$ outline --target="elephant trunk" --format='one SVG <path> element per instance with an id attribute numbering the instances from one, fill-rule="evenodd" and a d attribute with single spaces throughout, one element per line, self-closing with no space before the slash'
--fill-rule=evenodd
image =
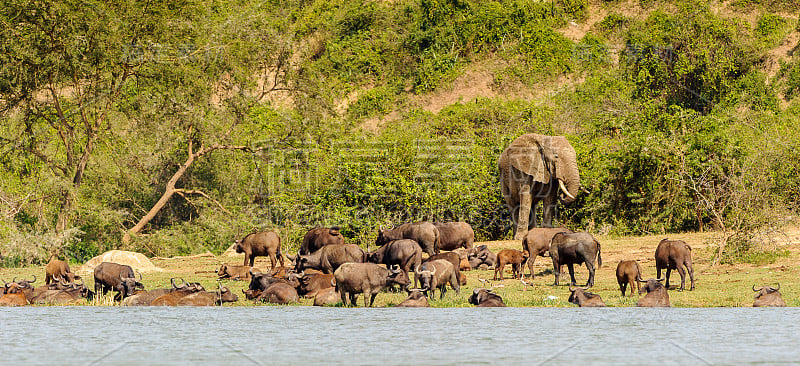
<path id="1" fill-rule="evenodd" d="M 568 148 L 562 149 L 560 155 L 559 163 L 557 167 L 556 177 L 560 181 L 559 184 L 563 183 L 563 186 L 569 194 L 562 194 L 561 201 L 565 204 L 569 204 L 573 202 L 577 196 L 580 188 L 580 179 L 576 155 L 574 149 L 568 145 Z"/>

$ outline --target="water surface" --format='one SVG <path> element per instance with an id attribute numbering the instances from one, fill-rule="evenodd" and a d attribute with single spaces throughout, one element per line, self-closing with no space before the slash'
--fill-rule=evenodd
<path id="1" fill-rule="evenodd" d="M 681 308 L 659 309 L 620 308 L 591 309 L 569 308 L 535 308 L 365 309 L 263 306 L 259 307 L 194 308 L 47 307 L 0 308 L 2 364 L 117 365 L 160 365 L 211 364 L 262 365 L 288 364 L 411 365 L 496 364 L 533 365 L 543 364 L 566 365 L 635 365 L 800 364 L 800 310 L 796 308 L 770 309 L 746 308 Z"/>

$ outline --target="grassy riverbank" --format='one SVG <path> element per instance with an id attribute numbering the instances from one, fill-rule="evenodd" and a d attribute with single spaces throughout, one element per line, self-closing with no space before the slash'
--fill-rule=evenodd
<path id="1" fill-rule="evenodd" d="M 777 258 L 773 263 L 765 264 L 710 265 L 711 250 L 706 243 L 714 233 L 697 233 L 674 235 L 669 237 L 683 239 L 692 246 L 696 281 L 696 291 L 670 291 L 670 298 L 673 306 L 684 307 L 727 307 L 752 306 L 753 297 L 752 286 L 780 282 L 784 299 L 789 306 L 800 306 L 800 267 L 797 262 L 800 251 L 800 228 L 786 229 L 779 250 L 786 251 L 787 255 Z M 600 236 L 604 265 L 597 270 L 595 285 L 591 291 L 600 294 L 608 306 L 635 306 L 639 296 L 621 298 L 615 275 L 616 264 L 623 259 L 638 259 L 647 277 L 655 277 L 654 249 L 663 235 L 612 238 Z M 510 279 L 510 265 L 506 270 L 506 281 L 490 281 L 509 306 L 565 307 L 575 306 L 567 302 L 569 294 L 567 286 L 553 287 L 552 263 L 549 258 L 538 257 L 535 266 L 536 278 L 532 282 L 534 286 L 523 286 L 519 280 Z M 240 264 L 241 257 L 208 255 L 202 256 L 169 258 L 169 259 L 154 258 L 151 262 L 164 271 L 143 274 L 146 288 L 151 289 L 169 286 L 169 278 L 181 277 L 189 281 L 198 281 L 210 290 L 216 288 L 216 270 L 221 263 Z M 493 269 L 465 272 L 469 281 L 458 296 L 450 289 L 444 298 L 431 301 L 432 307 L 471 307 L 467 300 L 474 287 L 486 287 L 479 279 L 492 279 L 494 273 Z M 39 279 L 36 284 L 43 282 L 44 266 L 0 269 L 0 278 L 9 281 L 13 276 L 30 278 L 34 273 Z M 396 305 L 406 297 L 404 293 L 381 293 L 376 299 L 375 305 L 380 307 Z M 505 248 L 520 249 L 520 241 L 494 241 L 485 243 L 495 252 Z M 230 287 L 238 295 L 249 284 L 244 281 L 222 281 L 222 285 Z M 575 269 L 578 284 L 585 283 L 588 273 L 583 266 Z M 225 306 L 253 306 L 241 296 L 240 301 Z M 266 269 L 270 264 L 263 258 L 259 258 L 255 266 Z M 679 284 L 680 278 L 677 273 L 673 273 L 672 284 Z M 314 299 L 301 299 L 300 305 L 311 305 Z M 91 275 L 87 275 L 86 283 L 92 285 Z"/>

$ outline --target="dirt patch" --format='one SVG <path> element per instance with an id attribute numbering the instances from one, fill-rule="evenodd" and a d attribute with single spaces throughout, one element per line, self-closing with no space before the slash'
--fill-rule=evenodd
<path id="1" fill-rule="evenodd" d="M 427 111 L 437 113 L 445 107 L 455 103 L 464 103 L 476 100 L 478 98 L 493 98 L 498 95 L 493 89 L 494 79 L 494 75 L 486 65 L 469 65 L 463 75 L 459 76 L 450 87 L 435 92 L 430 95 L 419 96 L 419 99 L 422 103 L 422 108 Z"/>
<path id="2" fill-rule="evenodd" d="M 111 262 L 130 266 L 135 270 L 143 273 L 160 272 L 164 270 L 155 266 L 147 257 L 140 253 L 117 250 L 111 250 L 91 259 L 83 265 L 76 268 L 75 272 L 82 275 L 91 273 L 97 265 L 103 262 Z"/>

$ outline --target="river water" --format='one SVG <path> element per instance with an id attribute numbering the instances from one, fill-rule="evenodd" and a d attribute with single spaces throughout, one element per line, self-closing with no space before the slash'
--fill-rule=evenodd
<path id="1" fill-rule="evenodd" d="M 659 309 L 625 308 L 586 309 L 576 308 L 527 308 L 369 309 L 261 306 L 257 307 L 185 308 L 49 307 L 0 308 L 0 365 L 40 364 L 53 365 L 182 365 L 186 364 L 287 365 L 325 364 L 372 365 L 444 365 L 459 364 L 570 365 L 695 365 L 800 364 L 800 309 L 718 308 L 681 308 Z"/>

